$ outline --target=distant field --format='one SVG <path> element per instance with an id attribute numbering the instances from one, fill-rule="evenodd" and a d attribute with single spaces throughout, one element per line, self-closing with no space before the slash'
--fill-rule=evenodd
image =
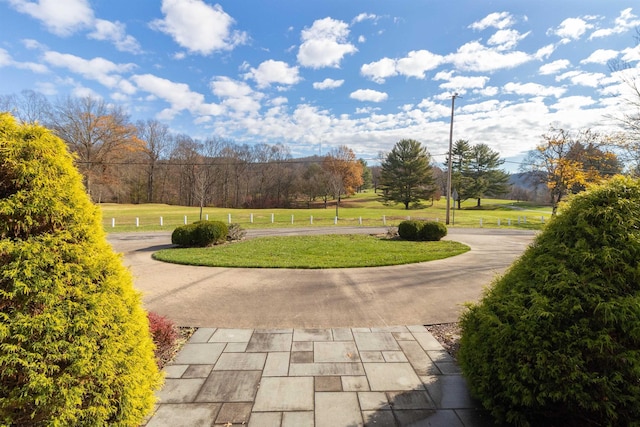
<path id="1" fill-rule="evenodd" d="M 335 201 L 330 201 L 327 208 L 317 207 L 310 209 L 236 209 L 205 207 L 202 212 L 202 219 L 216 220 L 237 223 L 246 229 L 253 228 L 317 226 L 396 226 L 404 219 L 424 219 L 444 222 L 446 217 L 446 198 L 436 201 L 432 205 L 419 209 L 405 210 L 402 205 L 385 206 L 372 191 L 357 194 L 341 201 L 336 222 Z M 551 215 L 551 209 L 524 202 L 496 199 L 483 199 L 481 208 L 475 208 L 476 200 L 469 200 L 462 204 L 462 209 L 450 211 L 450 226 L 459 227 L 507 227 L 523 229 L 539 229 Z M 104 229 L 109 232 L 173 230 L 177 226 L 189 223 L 200 220 L 200 209 L 196 207 L 175 206 L 160 204 L 100 204 L 102 212 Z"/>

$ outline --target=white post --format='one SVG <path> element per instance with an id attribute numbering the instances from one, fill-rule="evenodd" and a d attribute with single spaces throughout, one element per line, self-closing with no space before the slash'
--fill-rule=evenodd
<path id="1" fill-rule="evenodd" d="M 386 217 L 384 214 L 382 218 L 383 220 L 383 225 L 386 226 Z"/>
<path id="2" fill-rule="evenodd" d="M 337 225 L 338 219 L 337 215 L 335 218 L 334 216 L 334 225 Z"/>
<path id="3" fill-rule="evenodd" d="M 508 221 L 508 225 L 511 226 L 511 220 L 509 217 Z"/>
<path id="4" fill-rule="evenodd" d="M 209 218 L 209 215 L 207 214 L 206 213 L 205 218 L 208 222 Z"/>
<path id="5" fill-rule="evenodd" d="M 139 217 L 136 217 L 136 227 L 139 227 Z"/>
<path id="6" fill-rule="evenodd" d="M 525 225 L 527 222 L 527 218 L 528 217 L 524 216 L 524 221 Z"/>
<path id="7" fill-rule="evenodd" d="M 294 224 L 294 216 L 292 213 L 291 218 L 291 224 Z"/>
<path id="8" fill-rule="evenodd" d="M 271 222 L 273 225 L 274 221 L 274 213 L 272 213 L 271 216 Z"/>
<path id="9" fill-rule="evenodd" d="M 250 223 L 253 223 L 254 221 L 254 216 L 252 212 L 250 215 Z"/>
<path id="10" fill-rule="evenodd" d="M 310 219 L 310 223 L 312 226 L 313 222 L 313 217 L 311 214 Z"/>
<path id="11" fill-rule="evenodd" d="M 501 225 L 501 221 L 498 217 L 497 224 L 499 227 Z"/>
<path id="12" fill-rule="evenodd" d="M 518 226 L 521 222 L 521 218 L 519 215 L 518 220 Z"/>
<path id="13" fill-rule="evenodd" d="M 228 223 L 231 224 L 231 214 L 228 214 Z"/>
<path id="14" fill-rule="evenodd" d="M 480 219 L 480 227 L 484 226 L 483 225 L 483 221 L 481 217 Z"/>
<path id="15" fill-rule="evenodd" d="M 163 226 L 163 218 L 161 215 L 160 220 L 160 226 Z"/>
<path id="16" fill-rule="evenodd" d="M 187 217 L 185 214 L 184 219 L 184 223 L 186 226 L 187 222 Z"/>
<path id="17" fill-rule="evenodd" d="M 541 216 L 541 223 L 544 224 L 545 223 L 545 219 L 544 216 Z"/>
<path id="18" fill-rule="evenodd" d="M 115 218 L 112 218 L 111 225 L 113 229 L 115 226 Z"/>
<path id="19" fill-rule="evenodd" d="M 359 220 L 359 225 L 362 225 L 362 218 L 360 215 Z"/>

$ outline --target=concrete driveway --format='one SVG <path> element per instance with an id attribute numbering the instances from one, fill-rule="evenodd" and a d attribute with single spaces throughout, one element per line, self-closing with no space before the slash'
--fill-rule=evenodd
<path id="1" fill-rule="evenodd" d="M 155 261 L 150 257 L 154 251 L 170 246 L 170 233 L 112 233 L 108 238 L 114 249 L 124 255 L 124 262 L 133 272 L 136 286 L 143 294 L 143 300 L 147 309 L 168 317 L 181 326 L 237 328 L 304 328 L 379 327 L 393 325 L 418 325 L 453 322 L 457 320 L 465 302 L 476 301 L 486 286 L 515 260 L 533 240 L 536 232 L 510 229 L 464 229 L 450 228 L 447 238 L 470 245 L 472 251 L 448 259 L 401 266 L 320 270 L 221 268 L 182 266 Z M 250 230 L 247 237 L 274 234 L 364 233 L 376 234 L 386 232 L 386 228 L 322 228 Z"/>

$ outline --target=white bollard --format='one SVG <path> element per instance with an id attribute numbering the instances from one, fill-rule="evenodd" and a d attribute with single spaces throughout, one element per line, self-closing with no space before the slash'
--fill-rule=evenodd
<path id="1" fill-rule="evenodd" d="M 136 227 L 139 227 L 139 217 L 136 217 Z"/>
<path id="2" fill-rule="evenodd" d="M 274 215 L 272 212 L 271 217 L 271 222 L 273 225 L 274 221 Z"/>
<path id="3" fill-rule="evenodd" d="M 254 216 L 252 212 L 250 215 L 250 223 L 253 223 L 254 221 Z"/>
<path id="4" fill-rule="evenodd" d="M 313 222 L 313 216 L 310 216 L 310 223 L 312 226 Z"/>
<path id="5" fill-rule="evenodd" d="M 386 226 L 386 217 L 384 214 L 382 218 L 383 222 L 383 225 Z"/>
<path id="6" fill-rule="evenodd" d="M 206 213 L 205 218 L 208 222 L 209 218 L 209 215 L 207 214 Z"/>
<path id="7" fill-rule="evenodd" d="M 362 225 L 362 217 L 359 217 L 359 225 Z"/>
<path id="8" fill-rule="evenodd" d="M 544 216 L 541 216 L 541 223 L 544 224 L 545 223 L 545 219 Z"/>
<path id="9" fill-rule="evenodd" d="M 497 225 L 500 226 L 501 225 L 501 221 L 499 218 L 497 221 Z"/>
<path id="10" fill-rule="evenodd" d="M 115 226 L 115 218 L 112 218 L 111 225 L 113 229 Z"/>
<path id="11" fill-rule="evenodd" d="M 483 225 L 483 220 L 484 219 L 480 218 L 480 227 L 484 226 Z"/>
<path id="12" fill-rule="evenodd" d="M 187 222 L 187 217 L 185 214 L 184 219 L 184 223 L 186 226 Z"/>
<path id="13" fill-rule="evenodd" d="M 160 226 L 163 226 L 163 218 L 161 215 L 160 220 Z"/>
<path id="14" fill-rule="evenodd" d="M 508 225 L 511 226 L 511 219 L 508 219 Z"/>
<path id="15" fill-rule="evenodd" d="M 294 215 L 291 215 L 291 224 L 294 224 Z"/>
<path id="16" fill-rule="evenodd" d="M 524 222 L 526 225 L 527 221 L 527 217 L 526 216 L 522 217 L 524 218 Z"/>
<path id="17" fill-rule="evenodd" d="M 334 216 L 334 225 L 337 225 L 338 219 L 337 215 L 335 218 Z"/>
<path id="18" fill-rule="evenodd" d="M 228 214 L 228 223 L 231 224 L 231 214 Z"/>

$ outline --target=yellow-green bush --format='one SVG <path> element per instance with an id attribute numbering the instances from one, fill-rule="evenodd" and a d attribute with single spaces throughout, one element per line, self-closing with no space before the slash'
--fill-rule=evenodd
<path id="1" fill-rule="evenodd" d="M 154 391 L 161 385 L 161 376 L 155 363 L 148 321 L 139 296 L 133 287 L 132 277 L 109 245 L 102 229 L 99 210 L 90 202 L 64 143 L 43 127 L 17 124 L 9 114 L 0 114 L 0 424 L 40 426 L 103 425 L 137 426 L 154 405 Z"/>
<path id="2" fill-rule="evenodd" d="M 640 182 L 627 178 L 617 177 L 604 184 L 574 197 L 566 209 L 550 222 L 534 242 L 504 276 L 496 281 L 479 303 L 471 306 L 461 319 L 461 345 L 458 356 L 471 390 L 499 422 L 511 422 L 518 425 L 625 426 L 640 425 Z"/>

